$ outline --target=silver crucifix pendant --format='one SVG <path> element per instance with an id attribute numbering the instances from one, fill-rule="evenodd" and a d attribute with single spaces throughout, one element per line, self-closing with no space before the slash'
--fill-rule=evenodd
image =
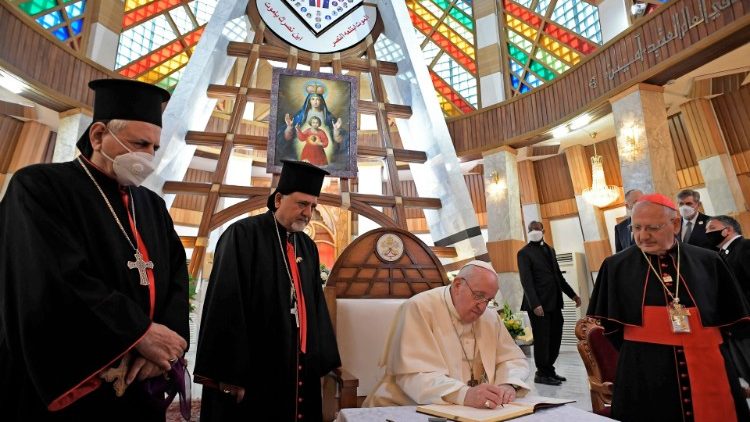
<path id="1" fill-rule="evenodd" d="M 145 286 L 149 285 L 148 275 L 147 277 L 146 269 L 153 269 L 154 265 L 152 261 L 145 261 L 142 255 L 138 249 L 134 252 L 135 261 L 128 261 L 127 265 L 129 269 L 137 269 L 139 273 L 140 281 L 140 285 Z"/>

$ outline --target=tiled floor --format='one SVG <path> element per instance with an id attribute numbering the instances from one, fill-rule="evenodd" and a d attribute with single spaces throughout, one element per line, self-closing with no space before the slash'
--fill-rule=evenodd
<path id="1" fill-rule="evenodd" d="M 561 386 L 552 386 L 541 384 L 534 384 L 533 380 L 535 369 L 533 356 L 529 358 L 529 363 L 531 370 L 531 375 L 528 380 L 528 383 L 533 385 L 532 393 L 541 396 L 570 399 L 577 400 L 572 405 L 584 410 L 591 411 L 592 408 L 586 371 L 583 363 L 577 350 L 571 346 L 563 346 L 555 365 L 556 371 L 559 375 L 566 377 L 567 381 L 563 382 Z"/>

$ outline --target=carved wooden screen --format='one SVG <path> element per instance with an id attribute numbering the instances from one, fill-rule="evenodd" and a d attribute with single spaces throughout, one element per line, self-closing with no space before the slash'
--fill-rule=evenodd
<path id="1" fill-rule="evenodd" d="M 432 250 L 419 239 L 408 231 L 394 228 L 380 228 L 368 232 L 356 239 L 343 251 L 333 268 L 328 281 L 327 289 L 334 289 L 338 298 L 407 298 L 424 291 L 448 284 L 448 278 L 442 265 Z"/>

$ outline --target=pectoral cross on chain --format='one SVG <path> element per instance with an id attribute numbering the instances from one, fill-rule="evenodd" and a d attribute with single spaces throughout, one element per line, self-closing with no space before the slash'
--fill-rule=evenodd
<path id="1" fill-rule="evenodd" d="M 139 250 L 136 250 L 134 256 L 136 261 L 128 261 L 127 265 L 129 269 L 137 269 L 139 273 L 140 281 L 140 285 L 145 286 L 149 286 L 149 281 L 147 276 L 146 269 L 153 269 L 154 265 L 152 261 L 145 261 L 142 255 Z"/>
<path id="2" fill-rule="evenodd" d="M 298 309 L 295 302 L 294 306 L 291 308 L 290 313 L 294 315 L 297 328 L 299 328 L 300 324 L 299 323 L 299 318 Z"/>

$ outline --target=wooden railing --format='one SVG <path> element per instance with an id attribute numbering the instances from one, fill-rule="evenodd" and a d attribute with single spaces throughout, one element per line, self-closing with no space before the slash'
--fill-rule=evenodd
<path id="1" fill-rule="evenodd" d="M 638 25 L 628 29 L 555 81 L 544 86 L 500 104 L 449 121 L 448 126 L 458 155 L 463 158 L 476 158 L 483 152 L 503 145 L 522 146 L 548 138 L 547 132 L 554 127 L 583 112 L 607 107 L 608 99 L 637 83 L 644 82 L 661 85 L 747 42 L 750 36 L 750 0 L 675 0 L 665 5 Z"/>

